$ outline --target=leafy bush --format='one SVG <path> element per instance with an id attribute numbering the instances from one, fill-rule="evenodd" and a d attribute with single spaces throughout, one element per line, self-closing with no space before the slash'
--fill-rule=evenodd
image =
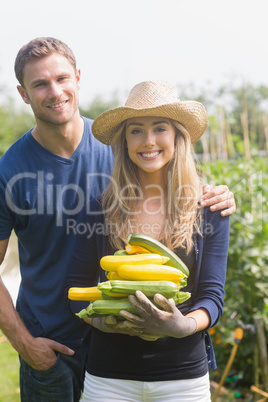
<path id="1" fill-rule="evenodd" d="M 237 212 L 230 219 L 230 237 L 227 278 L 225 288 L 226 292 L 224 313 L 222 318 L 215 328 L 215 332 L 212 336 L 218 365 L 218 372 L 211 375 L 216 377 L 222 374 L 230 354 L 234 331 L 238 324 L 236 319 L 240 319 L 250 329 L 244 331 L 244 335 L 240 345 L 232 369 L 237 373 L 243 372 L 244 381 L 249 385 L 254 382 L 254 344 L 255 338 L 253 332 L 249 330 L 254 328 L 254 316 L 263 316 L 267 335 L 268 315 L 268 228 L 268 165 L 263 158 L 257 158 L 249 161 L 242 159 L 232 162 L 224 162 L 210 163 L 203 166 L 203 171 L 208 183 L 213 184 L 225 183 L 234 194 L 237 206 Z"/>
<path id="2" fill-rule="evenodd" d="M 0 158 L 13 143 L 35 125 L 35 121 L 33 115 L 29 111 L 20 110 L 16 108 L 13 100 L 9 99 L 5 105 L 0 105 L 0 119 L 1 123 L 0 128 Z"/>

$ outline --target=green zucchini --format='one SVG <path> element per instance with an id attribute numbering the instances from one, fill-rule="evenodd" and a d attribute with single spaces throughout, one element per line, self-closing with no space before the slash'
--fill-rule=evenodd
<path id="1" fill-rule="evenodd" d="M 159 254 L 163 256 L 170 258 L 164 265 L 168 265 L 176 268 L 182 271 L 187 278 L 189 275 L 189 271 L 187 267 L 181 259 L 172 251 L 160 242 L 148 236 L 143 234 L 131 233 L 128 237 L 128 244 L 140 246 L 146 249 L 152 253 Z"/>
<path id="2" fill-rule="evenodd" d="M 176 305 L 179 304 L 180 304 L 184 302 L 190 298 L 191 297 L 191 293 L 187 292 L 179 291 L 173 299 Z"/>
<path id="3" fill-rule="evenodd" d="M 168 299 L 173 297 L 177 294 L 178 290 L 178 285 L 173 282 L 169 281 L 139 281 L 115 280 L 107 282 L 99 283 L 97 288 L 103 292 L 119 293 L 130 294 L 134 294 L 138 289 L 148 297 L 153 297 L 157 293 L 161 294 Z"/>
<path id="4" fill-rule="evenodd" d="M 82 310 L 78 313 L 76 315 L 81 318 L 85 318 L 89 317 L 92 318 L 100 316 L 112 315 L 120 317 L 120 311 L 125 310 L 133 314 L 137 313 L 135 309 L 132 305 L 127 298 L 123 299 L 103 300 L 98 300 L 91 303 L 87 308 Z"/>
<path id="5" fill-rule="evenodd" d="M 127 250 L 120 250 L 122 249 L 115 251 L 114 255 L 130 255 L 125 251 Z"/>

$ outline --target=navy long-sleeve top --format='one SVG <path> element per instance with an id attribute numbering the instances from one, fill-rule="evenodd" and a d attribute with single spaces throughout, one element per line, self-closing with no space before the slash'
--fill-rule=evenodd
<path id="1" fill-rule="evenodd" d="M 105 333 L 92 327 L 88 341 L 88 356 L 86 368 L 90 374 L 103 377 L 147 381 L 158 381 L 196 378 L 205 375 L 209 368 L 216 369 L 216 364 L 214 352 L 208 330 L 198 332 L 190 336 L 183 338 L 164 337 L 152 342 L 143 340 L 135 336 Z M 220 212 L 211 212 L 208 208 L 204 208 L 202 217 L 201 234 L 194 234 L 194 269 L 190 271 L 192 287 L 191 302 L 187 301 L 186 312 L 184 304 L 177 306 L 184 314 L 200 308 L 206 309 L 210 318 L 210 327 L 215 326 L 223 313 L 224 295 L 229 237 L 229 217 L 220 217 Z M 77 246 L 73 254 L 72 271 L 69 275 L 67 287 L 77 286 L 81 287 L 94 286 L 97 282 L 106 280 L 104 273 L 99 267 L 100 257 L 112 253 L 105 232 L 104 220 L 99 202 L 95 202 L 86 228 L 77 240 Z M 74 313 L 89 303 L 69 301 L 69 306 Z"/>

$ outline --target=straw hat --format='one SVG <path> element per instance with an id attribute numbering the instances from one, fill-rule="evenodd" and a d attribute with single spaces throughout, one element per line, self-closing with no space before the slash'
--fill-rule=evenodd
<path id="1" fill-rule="evenodd" d="M 110 145 L 114 136 L 120 127 L 121 123 L 130 118 L 137 117 L 144 117 L 149 116 L 164 117 L 178 121 L 187 129 L 191 138 L 191 142 L 194 143 L 200 138 L 207 128 L 208 122 L 206 110 L 201 103 L 194 101 L 180 101 L 178 97 L 177 90 L 166 81 L 146 81 L 138 84 L 130 91 L 129 96 L 124 107 L 120 107 L 108 110 L 98 116 L 93 123 L 92 128 L 93 135 L 101 142 Z"/>

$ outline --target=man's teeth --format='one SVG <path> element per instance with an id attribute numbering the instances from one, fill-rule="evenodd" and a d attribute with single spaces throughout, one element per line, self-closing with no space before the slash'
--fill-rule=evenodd
<path id="1" fill-rule="evenodd" d="M 63 102 L 49 106 L 52 108 L 57 108 L 62 106 L 66 103 L 65 102 L 64 100 Z"/>
<path id="2" fill-rule="evenodd" d="M 155 151 L 157 152 L 147 153 L 141 153 L 142 157 L 148 158 L 157 156 L 160 152 L 161 151 Z"/>

